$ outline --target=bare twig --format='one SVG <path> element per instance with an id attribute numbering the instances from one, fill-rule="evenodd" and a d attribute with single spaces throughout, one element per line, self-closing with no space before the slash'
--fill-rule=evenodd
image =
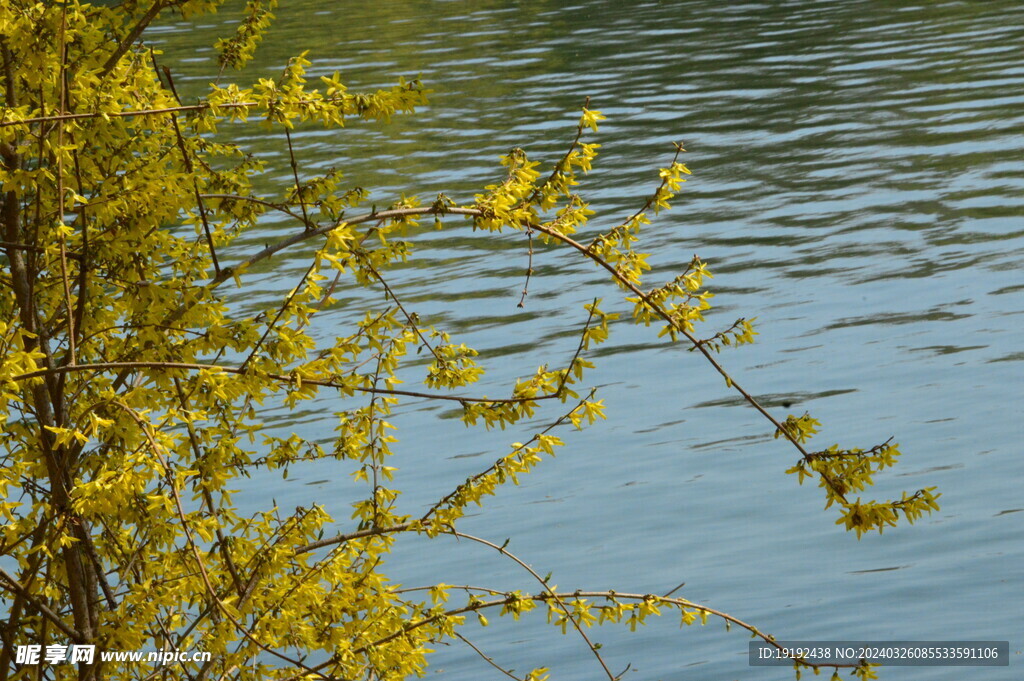
<path id="1" fill-rule="evenodd" d="M 380 273 L 363 254 L 359 252 L 355 252 L 356 256 L 362 263 L 381 284 L 385 290 L 387 296 L 393 300 L 406 319 L 411 328 L 415 331 L 423 346 L 427 348 L 438 362 L 443 362 L 445 361 L 431 343 L 427 340 L 419 326 L 413 314 L 409 313 L 393 290 L 388 284 Z"/>
<path id="2" fill-rule="evenodd" d="M 490 656 L 486 655 L 483 651 L 464 636 L 457 631 L 453 631 L 454 636 L 459 639 L 469 647 L 491 666 L 506 676 L 517 681 L 524 681 L 523 679 L 515 675 L 512 671 L 497 664 Z"/>
<path id="3" fill-rule="evenodd" d="M 742 326 L 747 321 L 745 318 L 741 317 L 734 322 L 731 326 L 724 330 L 720 331 L 709 337 L 700 339 L 697 342 L 698 345 L 710 345 L 714 346 L 717 342 L 726 337 L 731 333 Z M 697 348 L 691 347 L 691 351 Z"/>
<path id="4" fill-rule="evenodd" d="M 526 298 L 528 294 L 530 280 L 533 273 L 533 261 L 534 251 L 533 230 L 529 228 L 525 229 L 528 240 L 528 265 L 525 274 L 525 281 L 521 296 L 517 306 L 519 308 L 524 308 Z"/>

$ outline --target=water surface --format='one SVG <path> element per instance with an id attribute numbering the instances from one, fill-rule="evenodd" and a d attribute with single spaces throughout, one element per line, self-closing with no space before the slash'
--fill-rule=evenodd
<path id="1" fill-rule="evenodd" d="M 504 490 L 463 528 L 509 545 L 561 587 L 663 593 L 685 580 L 682 596 L 722 609 L 785 639 L 1009 640 L 1013 667 L 1021 665 L 1024 568 L 1023 457 L 1024 323 L 1024 7 L 1018 2 L 618 2 L 599 0 L 570 4 L 542 1 L 318 3 L 307 0 L 281 7 L 276 28 L 242 82 L 278 73 L 289 55 L 310 48 L 314 77 L 339 71 L 355 91 L 419 74 L 435 93 L 420 115 L 333 131 L 305 127 L 294 136 L 300 161 L 310 173 L 336 165 L 384 206 L 402 191 L 432 197 L 440 190 L 462 201 L 502 174 L 496 157 L 517 145 L 550 164 L 566 148 L 585 96 L 609 118 L 597 138 L 603 153 L 583 190 L 597 211 L 592 230 L 607 228 L 639 206 L 680 139 L 694 175 L 673 210 L 650 227 L 644 247 L 655 253 L 653 281 L 671 278 L 696 252 L 710 263 L 717 295 L 708 333 L 742 316 L 758 317 L 759 344 L 723 355 L 730 370 L 781 417 L 808 410 L 825 424 L 815 443 L 868 447 L 894 435 L 906 454 L 896 471 L 880 478 L 871 499 L 935 484 L 944 492 L 942 511 L 916 524 L 858 540 L 835 526 L 817 491 L 782 474 L 796 458 L 696 355 L 658 341 L 650 331 L 619 323 L 593 374 L 612 418 L 576 437 L 519 488 Z M 571 354 L 587 301 L 600 294 L 611 309 L 628 312 L 599 271 L 565 251 L 538 248 L 527 307 L 517 309 L 527 251 L 521 235 L 485 236 L 453 223 L 451 231 L 419 235 L 417 265 L 391 275 L 422 315 L 461 334 L 486 357 L 490 388 Z M 606 626 L 594 633 L 616 671 L 632 663 L 627 679 L 782 679 L 789 671 L 746 667 L 747 637 L 714 626 L 681 630 L 674 616 L 632 634 Z M 413 514 L 528 434 L 463 431 L 440 407 L 407 404 L 395 420 L 403 437 L 395 458 L 406 511 Z M 601 673 L 582 644 L 540 621 L 512 624 L 491 618 L 494 626 L 466 634 L 498 661 L 521 671 L 544 664 L 557 679 L 592 679 Z M 410 540 L 397 549 L 388 574 L 406 585 L 443 582 L 534 589 L 509 563 L 470 545 Z M 346 528 L 347 506 L 358 493 L 341 464 L 295 469 L 286 484 L 257 481 L 253 504 L 271 490 L 282 507 L 322 501 Z M 197 92 L 214 77 L 209 45 L 237 19 L 226 11 L 193 24 L 167 25 L 157 35 L 184 81 Z M 253 127 L 239 128 L 241 144 L 270 158 L 266 188 L 291 182 L 284 142 Z M 498 674 L 465 647 L 444 646 L 430 671 L 468 680 Z M 297 258 L 278 261 L 257 280 L 267 301 L 292 287 L 307 265 Z M 320 406 L 297 415 L 272 414 L 276 427 L 329 437 L 334 426 Z M 882 679 L 954 681 L 965 678 L 957 668 L 903 668 L 886 671 Z M 357 294 L 321 318 L 328 339 L 356 317 Z M 1018 678 L 1012 667 L 970 670 L 975 680 Z M 291 226 L 268 223 L 252 244 Z"/>

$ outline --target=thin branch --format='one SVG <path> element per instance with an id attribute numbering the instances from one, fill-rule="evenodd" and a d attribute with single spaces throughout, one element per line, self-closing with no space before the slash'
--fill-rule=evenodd
<path id="1" fill-rule="evenodd" d="M 407 310 L 394 292 L 377 269 L 373 267 L 369 259 L 360 252 L 353 252 L 362 263 L 381 284 L 384 288 L 387 296 L 391 298 L 402 313 L 423 344 L 428 349 L 438 362 L 442 363 L 445 361 L 425 337 L 415 319 Z"/>
<path id="2" fill-rule="evenodd" d="M 420 522 L 424 523 L 442 507 L 451 502 L 461 491 L 469 488 L 480 479 L 494 472 L 500 460 L 483 471 L 469 478 L 436 503 L 420 518 Z M 555 428 L 565 423 L 571 414 L 594 395 L 596 388 L 587 397 L 580 401 L 570 410 L 554 421 L 541 431 L 533 435 L 530 439 L 513 450 L 506 458 L 526 449 L 541 436 L 546 434 Z"/>
<path id="3" fill-rule="evenodd" d="M 251 370 L 221 365 L 148 361 L 114 362 L 83 364 L 73 366 L 60 366 L 12 376 L 11 380 L 20 381 L 78 371 L 95 371 L 145 369 L 196 371 L 204 370 L 239 375 L 247 375 Z M 371 388 L 359 386 L 348 386 L 336 380 L 325 380 L 302 377 L 302 383 L 324 387 L 347 389 L 370 394 L 395 395 L 468 403 L 503 404 L 530 402 L 558 398 L 558 394 L 554 393 L 532 397 L 512 398 L 496 398 L 443 395 L 395 389 Z M 296 376 L 273 373 L 262 373 L 261 375 L 279 382 L 293 382 Z"/>
<path id="4" fill-rule="evenodd" d="M 27 601 L 39 612 L 72 640 L 79 643 L 85 643 L 86 639 L 83 635 L 65 623 L 62 618 L 28 592 L 17 580 L 4 569 L 0 567 L 0 585 L 17 594 Z"/>
<path id="5" fill-rule="evenodd" d="M 4 241 L 0 241 L 0 247 L 7 249 L 13 249 L 27 251 L 40 254 L 47 252 L 45 248 L 33 245 L 21 243 Z M 82 255 L 75 253 L 70 252 L 66 253 L 66 257 L 73 260 L 82 260 Z"/>
<path id="6" fill-rule="evenodd" d="M 162 0 L 156 0 L 146 13 L 142 16 L 135 26 L 118 46 L 103 65 L 99 75 L 100 79 L 105 78 L 113 69 L 135 41 L 140 37 L 146 28 L 156 17 L 161 11 L 171 4 Z"/>
<path id="7" fill-rule="evenodd" d="M 82 237 L 81 254 L 79 269 L 77 306 L 75 312 L 75 318 L 73 327 L 79 336 L 78 340 L 84 344 L 85 313 L 88 297 L 88 290 L 87 285 L 89 268 L 87 259 L 89 252 L 90 244 L 88 234 L 88 218 L 84 205 L 81 211 L 76 217 L 76 222 L 80 217 L 82 224 L 81 231 Z M 83 194 L 84 190 L 77 146 L 72 134 L 74 169 L 78 193 Z"/>
<path id="8" fill-rule="evenodd" d="M 529 228 L 525 229 L 528 240 L 528 265 L 525 274 L 525 281 L 520 300 L 517 305 L 518 308 L 524 308 L 526 298 L 528 294 L 530 280 L 533 273 L 533 261 L 534 251 L 533 230 Z"/>
<path id="9" fill-rule="evenodd" d="M 374 435 L 365 447 L 370 450 L 370 456 L 372 475 L 372 497 L 373 515 L 372 526 L 376 528 L 379 524 L 380 510 L 378 499 L 379 483 L 379 470 L 383 462 L 378 460 L 376 449 L 379 441 L 378 434 Z M 371 395 L 368 413 L 367 430 L 371 432 L 375 430 L 374 423 L 378 394 Z M 378 384 L 385 357 L 385 353 L 382 349 L 377 355 L 376 365 L 371 385 L 376 388 Z M 394 338 L 390 346 L 394 349 Z"/>
<path id="10" fill-rule="evenodd" d="M 96 579 L 103 593 L 107 603 L 108 609 L 112 612 L 117 609 L 117 602 L 114 593 L 107 581 L 103 569 L 103 564 L 87 527 L 81 519 L 75 519 L 78 521 L 75 527 L 77 535 L 94 566 L 95 574 Z"/>
<path id="11" fill-rule="evenodd" d="M 299 200 L 303 218 L 307 230 L 312 229 L 307 210 L 304 197 L 303 197 L 298 174 L 298 169 L 290 133 L 287 127 L 285 127 L 285 133 L 289 155 L 290 163 L 295 182 L 296 194 Z"/>
<path id="12" fill-rule="evenodd" d="M 355 225 L 389 219 L 426 215 L 454 214 L 475 217 L 483 216 L 483 211 L 473 208 L 437 207 L 427 207 L 425 208 L 407 208 L 391 209 L 367 213 L 348 219 L 339 220 L 338 222 L 309 231 L 297 232 L 274 243 L 254 254 L 235 267 L 223 269 L 219 275 L 207 282 L 206 287 L 216 287 L 234 275 L 236 271 L 243 270 L 270 257 L 291 246 L 328 233 L 347 225 Z"/>
<path id="13" fill-rule="evenodd" d="M 734 322 L 730 327 L 716 333 L 712 336 L 697 340 L 698 345 L 715 345 L 722 339 L 726 337 L 737 329 L 741 327 L 743 323 L 747 321 L 745 318 L 741 317 Z M 692 350 L 696 348 L 691 348 Z"/>
<path id="14" fill-rule="evenodd" d="M 64 182 L 64 122 L 58 122 L 57 127 L 58 136 L 56 153 L 57 167 L 57 202 L 58 240 L 60 255 L 60 271 L 65 303 L 68 347 L 65 363 L 71 366 L 76 365 L 76 352 L 75 315 L 72 305 L 67 260 L 66 237 L 64 233 L 64 209 L 65 205 Z M 67 106 L 68 90 L 67 84 L 66 3 L 61 5 L 61 24 L 58 37 L 60 54 L 60 67 L 58 77 L 59 102 L 58 107 L 59 114 L 63 115 Z"/>
<path id="15" fill-rule="evenodd" d="M 230 552 L 227 539 L 223 533 L 219 516 L 219 509 L 214 503 L 211 492 L 206 485 L 202 485 L 202 497 L 209 513 L 218 520 L 215 529 L 221 553 L 239 596 L 245 592 L 236 566 Z M 185 419 L 186 428 L 190 445 L 197 465 L 204 458 L 202 452 L 192 419 Z M 182 389 L 179 379 L 175 377 L 173 381 L 180 407 L 184 411 L 188 411 L 187 397 Z"/>
<path id="16" fill-rule="evenodd" d="M 469 594 L 476 592 L 482 593 L 493 596 L 503 596 L 508 594 L 507 590 L 502 590 L 479 586 L 458 584 L 447 584 L 446 588 L 462 590 Z M 398 594 L 403 594 L 430 590 L 436 588 L 436 585 L 426 585 L 428 586 L 405 587 L 393 589 L 389 590 L 389 593 Z"/>
<path id="17" fill-rule="evenodd" d="M 29 125 L 37 123 L 45 123 L 74 120 L 102 118 L 116 118 L 166 114 L 170 113 L 203 111 L 214 107 L 210 103 L 202 101 L 193 105 L 184 105 L 165 107 L 108 112 L 89 112 L 59 115 L 55 116 L 40 116 L 16 120 L 0 121 L 0 128 L 18 125 Z M 293 104 L 335 103 L 342 102 L 354 95 L 339 96 L 293 100 Z M 215 107 L 219 110 L 228 110 L 257 107 L 261 104 L 255 101 L 218 103 Z"/>
<path id="18" fill-rule="evenodd" d="M 204 199 L 213 199 L 250 202 L 270 208 L 281 212 L 303 223 L 303 217 L 289 210 L 286 205 L 274 203 L 254 197 L 249 196 L 230 194 L 210 194 L 204 193 L 199 196 Z"/>
<path id="19" fill-rule="evenodd" d="M 514 674 L 509 670 L 497 664 L 492 658 L 487 655 L 478 647 L 457 631 L 453 631 L 454 636 L 459 639 L 468 646 L 490 665 L 506 676 L 517 681 L 525 681 Z"/>
<path id="20" fill-rule="evenodd" d="M 580 335 L 580 339 L 576 349 L 566 369 L 566 373 L 562 377 L 558 387 L 555 392 L 561 394 L 567 383 L 570 375 L 587 341 L 587 334 L 594 316 L 594 311 L 597 306 L 598 300 L 596 297 L 591 304 L 588 317 L 585 323 L 584 328 Z"/>
<path id="21" fill-rule="evenodd" d="M 808 461 L 810 454 L 797 439 L 795 435 L 791 433 L 757 401 L 754 397 L 735 381 L 715 358 L 709 349 L 703 345 L 695 335 L 683 328 L 659 305 L 652 302 L 647 294 L 618 272 L 616 268 L 584 246 L 570 237 L 539 224 L 532 224 L 532 228 L 565 243 L 578 251 L 608 271 L 615 279 L 632 292 L 649 308 L 684 335 L 727 382 L 726 383 L 742 395 L 745 401 L 758 411 L 778 429 L 802 455 Z M 846 501 L 838 486 L 824 473 L 819 473 L 839 499 Z"/>
<path id="22" fill-rule="evenodd" d="M 273 320 L 268 324 L 261 337 L 241 365 L 241 370 L 245 371 L 255 358 L 262 348 L 264 343 L 283 315 L 310 275 L 316 267 L 315 259 L 309 266 L 301 278 L 299 282 L 291 291 L 277 311 Z"/>
<path id="23" fill-rule="evenodd" d="M 667 598 L 680 589 L 685 586 L 686 582 L 683 582 L 678 585 L 669 591 L 664 594 L 661 598 Z"/>
<path id="24" fill-rule="evenodd" d="M 0 128 L 18 125 L 31 125 L 37 123 L 50 123 L 62 121 L 102 118 L 116 118 L 166 114 L 180 112 L 199 111 L 211 108 L 209 103 L 198 104 L 111 112 L 83 112 L 52 116 L 40 116 L 16 120 L 0 121 Z M 218 105 L 218 108 L 228 109 L 252 107 L 257 106 L 257 102 L 243 102 L 239 103 L 229 103 Z"/>
<path id="25" fill-rule="evenodd" d="M 412 521 L 391 526 L 385 527 L 376 527 L 362 530 L 346 534 L 341 534 L 334 537 L 316 541 L 299 547 L 294 550 L 294 554 L 298 555 L 310 552 L 320 548 L 347 543 L 347 542 L 368 537 L 405 532 L 413 529 L 415 525 Z"/>
<path id="26" fill-rule="evenodd" d="M 176 138 L 178 147 L 182 156 L 186 171 L 192 180 L 194 196 L 204 230 L 205 236 L 214 267 L 215 275 L 219 275 L 221 271 L 210 227 L 205 205 L 200 192 L 199 183 L 195 174 L 191 156 L 186 146 L 184 138 L 181 132 L 176 113 L 169 114 Z M 163 71 L 167 79 L 168 86 L 180 106 L 181 101 L 174 86 L 170 69 L 164 66 Z M 151 56 L 155 67 L 156 63 L 154 54 L 151 50 Z"/>
<path id="27" fill-rule="evenodd" d="M 884 442 L 871 448 L 869 450 L 857 452 L 849 450 L 842 450 L 831 452 L 826 450 L 817 452 L 811 452 L 808 456 L 813 459 L 850 458 L 850 457 L 863 458 L 877 454 L 883 449 L 888 448 L 894 438 L 892 435 Z"/>
<path id="28" fill-rule="evenodd" d="M 505 545 L 499 546 L 485 539 L 459 532 L 453 528 L 449 528 L 446 533 L 458 538 L 462 538 L 482 544 L 496 550 L 501 554 L 508 557 L 529 573 L 539 582 L 546 593 L 557 602 L 565 616 L 572 624 L 591 651 L 608 677 L 610 681 L 618 681 L 617 677 L 611 672 L 597 648 L 591 641 L 580 624 L 577 617 L 572 614 L 565 602 L 557 593 L 550 588 L 546 580 L 539 575 L 535 570 L 514 554 L 508 551 Z"/>
<path id="29" fill-rule="evenodd" d="M 654 193 L 648 198 L 641 208 L 620 224 L 619 227 L 625 226 L 637 218 L 642 214 L 649 210 L 656 199 L 661 193 L 661 189 L 668 183 L 668 176 L 662 178 L 662 179 Z M 670 165 L 674 165 L 677 162 L 680 155 L 684 150 L 681 142 L 674 143 L 676 151 Z"/>
<path id="30" fill-rule="evenodd" d="M 521 205 L 527 205 L 533 203 L 547 186 L 560 174 L 567 170 L 565 166 L 573 151 L 577 148 L 579 141 L 582 137 L 584 129 L 582 121 L 577 126 L 576 135 L 565 154 L 559 163 L 555 164 L 551 173 L 548 177 L 542 184 L 538 185 L 528 199 L 524 201 Z M 582 109 L 586 112 L 590 103 L 590 96 L 586 96 Z"/>

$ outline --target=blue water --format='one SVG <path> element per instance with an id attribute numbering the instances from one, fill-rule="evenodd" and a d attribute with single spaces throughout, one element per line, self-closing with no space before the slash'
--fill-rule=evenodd
<path id="1" fill-rule="evenodd" d="M 609 117 L 597 137 L 603 152 L 583 190 L 598 212 L 592 229 L 607 228 L 639 206 L 680 139 L 693 174 L 674 209 L 649 228 L 644 248 L 655 253 L 651 282 L 671 278 L 696 252 L 710 264 L 716 296 L 707 335 L 741 316 L 758 317 L 759 343 L 721 356 L 733 375 L 779 417 L 808 410 L 825 425 L 814 444 L 870 447 L 894 435 L 906 455 L 866 498 L 882 498 L 933 484 L 943 492 L 941 513 L 859 541 L 836 526 L 818 491 L 783 474 L 796 456 L 695 354 L 659 341 L 651 331 L 617 323 L 592 376 L 611 418 L 579 435 L 519 487 L 506 489 L 461 527 L 513 549 L 561 588 L 664 593 L 684 581 L 680 595 L 730 613 L 781 638 L 821 640 L 1010 640 L 1011 668 L 895 668 L 882 671 L 885 680 L 1018 680 L 1024 646 L 1024 456 L 1024 316 L 1024 6 L 1017 1 L 885 3 L 867 2 L 495 2 L 287 3 L 258 63 L 236 78 L 243 82 L 278 73 L 288 55 L 309 48 L 315 77 L 339 70 L 355 91 L 418 73 L 434 92 L 428 109 L 385 125 L 355 125 L 340 131 L 301 129 L 294 137 L 299 158 L 310 173 L 336 164 L 384 206 L 401 191 L 470 200 L 474 191 L 502 176 L 496 157 L 516 145 L 550 164 L 568 143 L 584 96 Z M 453 222 L 450 230 L 416 236 L 418 259 L 390 276 L 421 315 L 481 350 L 489 372 L 481 393 L 571 354 L 590 298 L 603 295 L 606 309 L 629 312 L 600 272 L 566 251 L 538 247 L 526 308 L 517 308 L 527 257 L 521 235 L 482 235 Z M 747 637 L 717 623 L 681 630 L 671 615 L 634 633 L 608 626 L 593 632 L 614 672 L 632 664 L 626 679 L 784 680 L 791 671 L 746 666 Z M 415 514 L 530 433 L 463 430 L 444 408 L 409 401 L 396 415 L 401 508 Z M 536 585 L 510 562 L 467 542 L 401 540 L 386 571 L 405 586 L 442 582 L 535 590 Z M 602 673 L 583 643 L 535 619 L 513 624 L 491 616 L 492 627 L 465 632 L 487 655 L 524 673 L 533 666 L 551 666 L 553 680 L 598 679 Z M 258 477 L 241 498 L 256 507 L 271 493 L 283 508 L 322 502 L 347 530 L 348 505 L 363 494 L 340 463 L 293 469 L 287 482 Z M 236 18 L 223 13 L 195 24 L 170 24 L 156 34 L 186 86 L 198 91 L 213 78 L 208 45 Z M 238 129 L 242 144 L 272 161 L 262 182 L 268 189 L 291 182 L 283 140 L 251 127 Z M 459 681 L 497 676 L 474 652 L 457 643 L 440 647 L 430 670 Z M 327 439 L 332 434 L 331 401 L 327 399 L 298 414 L 270 413 L 274 429 Z M 267 301 L 291 288 L 307 265 L 298 257 L 259 274 L 258 290 Z M 319 320 L 325 340 L 342 333 L 364 298 L 348 293 Z"/>

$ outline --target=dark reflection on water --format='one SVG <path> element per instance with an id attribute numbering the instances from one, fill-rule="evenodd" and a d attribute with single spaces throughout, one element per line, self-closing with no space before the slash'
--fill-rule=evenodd
<path id="1" fill-rule="evenodd" d="M 466 528 L 510 544 L 561 586 L 662 592 L 685 580 L 684 596 L 719 607 L 788 639 L 1009 639 L 1015 655 L 1022 649 L 1018 599 L 1024 582 L 1024 516 L 1019 511 L 1024 371 L 1022 336 L 1024 241 L 1024 6 L 1017 0 L 981 2 L 561 2 L 539 1 L 321 3 L 308 0 L 281 7 L 277 28 L 242 81 L 278 73 L 289 55 L 310 48 L 314 77 L 339 71 L 356 91 L 388 84 L 399 75 L 420 75 L 435 92 L 420 115 L 335 131 L 304 128 L 294 137 L 302 164 L 309 174 L 336 165 L 383 206 L 403 191 L 432 196 L 441 190 L 463 201 L 501 175 L 496 156 L 517 145 L 550 163 L 567 144 L 584 96 L 610 118 L 598 137 L 603 152 L 583 191 L 598 211 L 593 230 L 609 226 L 640 204 L 677 139 L 685 141 L 693 176 L 675 210 L 659 219 L 646 235 L 657 281 L 671 276 L 696 252 L 712 263 L 717 307 L 708 328 L 725 326 L 738 316 L 759 316 L 760 343 L 723 359 L 778 415 L 808 409 L 825 424 L 821 445 L 870 446 L 894 434 L 906 453 L 901 474 L 880 479 L 877 497 L 898 494 L 904 484 L 942 486 L 945 509 L 918 525 L 857 541 L 839 533 L 814 490 L 799 488 L 782 474 L 794 459 L 692 354 L 660 344 L 647 332 L 619 324 L 595 375 L 613 419 L 583 434 L 520 488 L 503 492 Z M 592 267 L 553 249 L 538 248 L 528 306 L 516 309 L 527 253 L 521 235 L 483 236 L 453 223 L 451 231 L 417 234 L 418 259 L 392 276 L 423 316 L 457 331 L 482 350 L 496 386 L 545 362 L 569 357 L 595 286 L 610 301 L 616 293 Z M 521 433 L 462 433 L 442 409 L 409 406 L 395 419 L 405 437 L 396 458 L 407 511 L 413 512 L 498 455 Z M 612 666 L 633 663 L 641 678 L 690 678 L 683 669 L 699 663 L 702 679 L 782 678 L 745 665 L 746 638 L 662 623 L 633 636 L 611 629 L 597 632 Z M 591 679 L 598 670 L 576 639 L 557 637 L 539 619 L 513 629 L 500 623 L 470 636 L 490 654 L 518 669 L 550 665 L 557 679 Z M 398 547 L 391 571 L 401 582 L 484 582 L 499 588 L 534 588 L 506 564 L 469 547 L 412 542 Z M 236 19 L 224 12 L 193 26 L 168 26 L 159 37 L 183 82 L 197 94 L 213 76 L 208 45 Z M 273 485 L 281 505 L 325 501 L 343 525 L 354 490 L 345 470 L 324 466 Z M 279 192 L 290 176 L 283 140 L 250 127 L 229 127 L 244 146 L 271 159 L 261 185 Z M 259 275 L 264 299 L 291 288 L 307 264 L 297 257 Z M 476 679 L 483 663 L 466 649 L 439 652 L 435 666 L 454 679 Z M 333 426 L 319 406 L 275 424 L 329 437 Z M 321 321 L 341 327 L 364 297 L 349 292 Z M 900 680 L 961 679 L 960 671 L 900 668 Z M 1008 679 L 1005 669 L 976 669 L 972 679 Z M 270 223 L 248 246 L 292 227 Z"/>

